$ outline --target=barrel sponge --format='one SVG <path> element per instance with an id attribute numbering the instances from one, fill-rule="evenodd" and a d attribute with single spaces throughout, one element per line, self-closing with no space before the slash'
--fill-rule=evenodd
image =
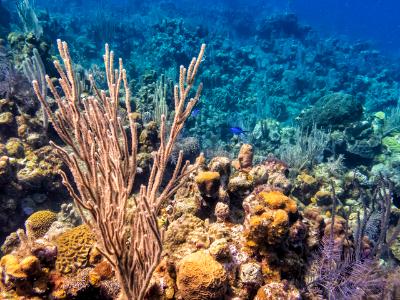
<path id="1" fill-rule="evenodd" d="M 85 267 L 89 261 L 89 256 L 90 252 L 94 245 L 95 237 L 87 225 L 84 224 L 68 230 L 62 234 L 56 239 L 56 243 L 58 252 L 56 263 L 56 267 L 57 271 L 65 274 L 69 273 L 74 272 L 79 268 Z"/>
<path id="2" fill-rule="evenodd" d="M 211 255 L 201 251 L 186 255 L 180 263 L 177 276 L 177 287 L 182 298 L 186 300 L 199 300 L 218 299 L 226 294 L 227 286 L 227 276 L 225 270 L 221 264 L 214 259 Z"/>
<path id="3" fill-rule="evenodd" d="M 57 220 L 57 215 L 56 213 L 49 210 L 42 210 L 34 213 L 26 220 L 25 225 L 27 232 L 27 234 L 30 238 L 37 239 L 44 236 L 49 229 L 52 224 Z"/>
<path id="4" fill-rule="evenodd" d="M 260 197 L 264 200 L 266 204 L 269 208 L 274 210 L 277 209 L 282 209 L 288 213 L 289 214 L 296 214 L 298 209 L 297 210 L 297 205 L 295 201 L 292 199 L 284 195 L 282 192 L 278 191 L 273 191 L 267 192 L 263 191 L 258 194 L 259 198 Z"/>

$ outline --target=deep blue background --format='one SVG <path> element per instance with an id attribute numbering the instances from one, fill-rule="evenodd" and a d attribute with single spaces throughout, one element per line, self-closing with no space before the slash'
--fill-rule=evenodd
<path id="1" fill-rule="evenodd" d="M 350 0 L 346 1 L 340 0 L 293 0 L 291 7 L 294 12 L 298 14 L 299 19 L 309 24 L 322 33 L 332 34 L 345 35 L 352 39 L 367 39 L 373 41 L 383 52 L 400 56 L 400 0 Z"/>
<path id="2" fill-rule="evenodd" d="M 400 57 L 400 0 L 290 0 L 255 0 L 251 1 L 239 0 L 209 0 L 211 3 L 222 2 L 229 6 L 244 7 L 251 8 L 256 16 L 266 15 L 284 11 L 296 13 L 303 23 L 310 25 L 317 31 L 322 34 L 331 35 L 346 36 L 351 40 L 369 40 L 383 52 L 387 54 L 393 54 Z"/>
<path id="3" fill-rule="evenodd" d="M 111 4 L 111 7 L 124 6 L 134 10 L 144 6 L 159 5 L 164 2 L 172 2 L 180 11 L 190 12 L 193 7 L 202 7 L 205 12 L 208 7 L 213 7 L 244 10 L 258 18 L 276 13 L 289 12 L 296 13 L 302 23 L 310 25 L 322 35 L 337 35 L 341 37 L 346 36 L 351 40 L 369 40 L 384 53 L 400 57 L 400 0 L 204 0 L 200 1 L 196 0 L 56 0 L 35 0 L 39 6 L 44 5 L 53 10 L 59 10 L 64 11 L 73 5 L 84 6 L 92 10 L 101 3 Z M 212 26 L 215 20 L 209 20 Z M 13 0 L 2 0 L 7 3 Z M 191 19 L 197 16 L 191 15 Z M 235 18 L 233 13 L 231 18 Z"/>

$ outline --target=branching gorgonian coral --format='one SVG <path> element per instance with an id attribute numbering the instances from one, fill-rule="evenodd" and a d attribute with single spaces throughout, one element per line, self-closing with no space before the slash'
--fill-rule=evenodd
<path id="1" fill-rule="evenodd" d="M 396 225 L 389 237 L 387 233 L 391 216 L 392 190 L 391 182 L 382 177 L 379 182 L 372 196 L 367 199 L 366 192 L 360 189 L 360 201 L 363 205 L 362 211 L 357 213 L 357 225 L 353 236 L 349 230 L 347 223 L 345 230 L 345 239 L 351 242 L 337 241 L 334 232 L 337 200 L 333 190 L 333 203 L 330 227 L 330 234 L 324 236 L 321 247 L 311 265 L 311 275 L 308 279 L 307 289 L 309 294 L 318 295 L 330 300 L 339 299 L 362 299 L 367 296 L 375 296 L 380 294 L 384 289 L 386 282 L 384 275 L 385 271 L 379 263 L 379 259 L 388 251 L 390 246 L 400 233 L 400 224 Z M 376 230 L 376 238 L 373 242 L 367 238 L 370 225 L 380 226 Z M 375 213 L 381 217 L 378 223 L 374 217 Z"/>
<path id="2" fill-rule="evenodd" d="M 321 157 L 328 144 L 330 138 L 330 134 L 318 129 L 315 124 L 310 129 L 306 129 L 301 127 L 295 127 L 293 138 L 293 143 L 282 144 L 278 150 L 277 155 L 279 158 L 287 163 L 289 167 L 297 171 L 300 171 L 306 167 L 312 167 Z"/>
<path id="3" fill-rule="evenodd" d="M 65 96 L 61 95 L 51 79 L 46 75 L 47 84 L 58 106 L 58 111 L 53 113 L 42 93 L 38 81 L 33 81 L 35 91 L 46 111 L 53 126 L 62 140 L 72 148 L 72 154 L 52 142 L 54 148 L 70 169 L 74 182 L 70 181 L 65 173 L 61 173 L 64 182 L 75 202 L 85 222 L 96 235 L 99 250 L 112 265 L 120 284 L 123 299 L 143 299 L 152 274 L 160 259 L 162 249 L 163 233 L 158 224 L 157 216 L 163 202 L 172 196 L 177 189 L 182 185 L 189 174 L 196 166 L 190 167 L 189 162 L 183 163 L 183 152 L 179 155 L 175 169 L 168 183 L 160 190 L 167 164 L 178 136 L 193 108 L 199 99 L 202 88 L 200 84 L 194 97 L 187 101 L 190 93 L 205 50 L 203 44 L 197 58 L 193 58 L 188 68 L 180 67 L 179 85 L 174 86 L 174 96 L 175 110 L 173 120 L 167 135 L 165 115 L 161 116 L 160 129 L 160 146 L 153 156 L 154 160 L 147 185 L 142 185 L 138 194 L 133 196 L 134 212 L 130 215 L 127 209 L 137 171 L 137 157 L 138 145 L 136 124 L 131 113 L 130 92 L 125 70 L 121 58 L 118 68 L 114 70 L 114 53 L 106 46 L 104 58 L 108 91 L 98 90 L 92 75 L 90 79 L 92 85 L 93 95 L 86 97 L 80 96 L 77 82 L 67 44 L 58 40 L 58 49 L 65 68 L 56 60 L 54 64 L 60 75 L 59 83 Z M 118 112 L 122 89 L 124 96 L 127 120 L 131 134 L 129 139 L 122 122 Z"/>

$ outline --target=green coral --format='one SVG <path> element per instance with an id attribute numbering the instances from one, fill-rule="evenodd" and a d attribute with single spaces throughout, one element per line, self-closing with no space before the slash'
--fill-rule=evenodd
<path id="1" fill-rule="evenodd" d="M 0 125 L 8 125 L 12 124 L 12 123 L 14 120 L 13 114 L 10 112 L 2 112 L 4 113 L 0 113 Z"/>
<path id="2" fill-rule="evenodd" d="M 26 156 L 24 162 L 24 168 L 18 171 L 17 178 L 24 187 L 35 188 L 45 187 L 49 190 L 58 180 L 55 178 L 58 176 L 58 172 L 62 166 L 62 162 L 55 154 L 53 149 L 49 146 L 46 146 L 34 151 L 27 151 Z"/>
<path id="3" fill-rule="evenodd" d="M 378 113 L 377 111 L 374 115 L 374 117 L 378 118 L 376 119 L 384 120 L 385 118 L 386 117 L 384 112 L 380 111 Z"/>
<path id="4" fill-rule="evenodd" d="M 18 158 L 22 158 L 24 155 L 24 147 L 20 139 L 16 138 L 10 138 L 7 142 L 5 147 L 7 152 L 9 156 Z"/>
<path id="5" fill-rule="evenodd" d="M 398 136 L 387 136 L 382 139 L 382 143 L 384 147 L 386 147 L 387 150 L 390 151 L 391 154 L 396 155 L 400 155 L 400 140 Z"/>

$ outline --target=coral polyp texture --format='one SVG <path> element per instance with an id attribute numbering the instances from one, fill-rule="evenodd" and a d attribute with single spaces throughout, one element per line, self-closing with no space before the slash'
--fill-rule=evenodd
<path id="1" fill-rule="evenodd" d="M 225 295 L 227 288 L 227 275 L 224 267 L 209 254 L 200 251 L 187 255 L 180 261 L 177 273 L 176 285 L 182 298 L 185 299 L 204 300 L 209 299 L 219 299 Z"/>
<path id="2" fill-rule="evenodd" d="M 25 221 L 25 225 L 27 233 L 28 236 L 34 239 L 37 239 L 44 236 L 50 228 L 50 227 L 57 219 L 57 214 L 54 212 L 47 210 L 42 210 L 44 211 L 40 211 L 36 212 L 29 216 L 29 218 Z"/>
<path id="3" fill-rule="evenodd" d="M 400 63 L 383 45 L 400 46 L 398 28 L 391 30 L 385 26 L 400 9 L 389 1 L 359 6 L 356 1 L 336 1 L 334 7 L 327 1 L 311 1 L 305 9 L 300 1 L 173 1 L 18 0 L 0 2 L 0 299 L 43 300 L 310 300 L 400 299 Z M 377 21 L 372 25 L 347 16 L 356 6 L 355 15 Z M 338 21 L 352 25 L 336 27 L 337 32 L 325 32 Z M 377 43 L 364 41 L 358 37 L 375 37 Z M 383 7 L 388 17 L 378 18 Z M 341 28 L 346 28 L 347 38 L 342 38 Z"/>
<path id="4" fill-rule="evenodd" d="M 90 252 L 94 246 L 95 239 L 93 234 L 90 230 L 87 225 L 80 225 L 80 226 L 70 229 L 60 235 L 56 238 L 55 242 L 58 251 L 56 263 L 56 268 L 59 272 L 69 274 L 67 273 L 75 272 L 77 269 L 86 267 L 88 265 L 90 257 Z"/>

